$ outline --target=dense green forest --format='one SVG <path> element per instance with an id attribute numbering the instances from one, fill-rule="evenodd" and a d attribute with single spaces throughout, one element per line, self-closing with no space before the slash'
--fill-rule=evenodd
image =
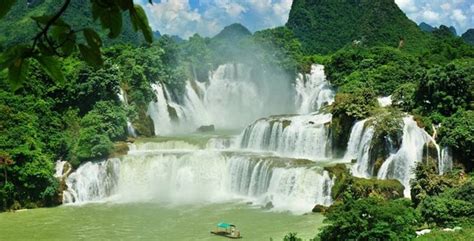
<path id="1" fill-rule="evenodd" d="M 335 152 L 341 155 L 354 121 L 374 117 L 379 125 L 375 136 L 398 135 L 401 112 L 413 114 L 419 126 L 432 134 L 434 125 L 439 127 L 438 140 L 443 145 L 452 148 L 456 168 L 450 173 L 439 175 L 435 163 L 428 161 L 417 166 L 415 179 L 411 182 L 412 200 L 404 199 L 400 192 L 401 184 L 388 181 L 364 180 L 352 177 L 344 167 L 338 166 L 329 171 L 338 178 L 333 190 L 334 205 L 321 211 L 327 216 L 327 224 L 315 239 L 326 240 L 410 240 L 416 237 L 415 230 L 426 228 L 439 228 L 461 226 L 466 228 L 459 240 L 472 238 L 474 217 L 474 177 L 470 173 L 474 168 L 474 48 L 471 44 L 472 30 L 461 37 L 454 36 L 448 28 L 440 27 L 428 33 L 422 31 L 391 1 L 335 1 L 295 0 L 286 26 L 264 30 L 253 33 L 240 24 L 230 25 L 212 38 L 195 35 L 181 42 L 165 34 L 148 45 L 143 36 L 135 32 L 125 12 L 122 33 L 116 38 L 109 38 L 98 22 L 93 20 L 86 0 L 74 1 L 64 16 L 64 20 L 79 28 L 90 26 L 99 34 L 104 43 L 101 47 L 102 65 L 92 67 L 77 48 L 66 56 L 58 56 L 63 82 L 54 80 L 37 59 L 32 59 L 21 86 L 12 86 L 7 69 L 3 65 L 0 72 L 0 210 L 54 206 L 60 204 L 59 195 L 61 184 L 53 177 L 56 160 L 68 160 L 75 168 L 84 163 L 122 154 L 127 151 L 127 118 L 131 121 L 139 136 L 154 136 L 153 124 L 147 113 L 148 103 L 156 98 L 149 84 L 163 83 L 177 96 L 182 96 L 187 78 L 205 82 L 210 71 L 227 62 L 248 62 L 265 69 L 277 66 L 291 82 L 299 72 L 308 72 L 312 63 L 324 64 L 329 81 L 337 89 L 336 102 L 325 110 L 333 114 L 331 129 Z M 0 48 L 3 59 L 11 46 L 29 41 L 37 30 L 31 17 L 51 13 L 60 1 L 50 0 L 19 2 L 0 20 Z M 394 106 L 382 109 L 377 104 L 376 97 L 392 95 Z M 121 88 L 125 94 L 130 105 L 124 106 L 118 96 Z M 388 151 L 382 147 L 376 159 L 387 155 Z M 296 234 L 289 234 L 284 240 L 299 240 Z M 445 235 L 433 232 L 431 238 Z"/>

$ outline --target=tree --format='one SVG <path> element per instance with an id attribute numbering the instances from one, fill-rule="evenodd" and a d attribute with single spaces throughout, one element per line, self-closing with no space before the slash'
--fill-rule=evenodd
<path id="1" fill-rule="evenodd" d="M 410 207 L 411 201 L 404 199 L 400 199 L 393 201 L 386 201 L 372 197 L 355 200 L 347 200 L 343 203 L 338 203 L 332 206 L 328 211 L 326 220 L 329 224 L 323 228 L 319 235 L 322 240 L 332 241 L 353 240 L 409 240 L 414 239 L 416 235 L 414 227 L 417 222 L 417 217 L 414 209 Z"/>
<path id="2" fill-rule="evenodd" d="M 100 66 L 102 63 L 101 51 L 102 41 L 98 33 L 89 27 L 81 29 L 73 29 L 70 24 L 66 23 L 62 18 L 65 12 L 71 4 L 71 0 L 64 0 L 63 5 L 54 14 L 49 15 L 36 16 L 32 18 L 40 29 L 32 38 L 32 43 L 27 43 L 15 44 L 4 51 L 0 57 L 0 71 L 8 68 L 8 78 L 13 88 L 16 89 L 26 80 L 32 59 L 38 62 L 46 73 L 54 80 L 60 82 L 64 82 L 64 76 L 61 70 L 61 64 L 57 57 L 67 57 L 79 50 L 83 59 L 89 64 L 93 66 Z M 141 31 L 148 42 L 153 42 L 153 35 L 145 13 L 141 6 L 133 4 L 133 0 L 110 0 L 105 3 L 100 0 L 91 0 L 91 9 L 94 21 L 99 20 L 103 28 L 109 31 L 108 38 L 115 38 L 119 36 L 122 30 L 122 12 L 127 12 L 129 16 L 135 31 Z M 17 0 L 3 0 L 0 12 L 0 18 L 4 17 L 13 6 Z M 82 33 L 84 40 L 78 41 L 77 33 Z"/>
<path id="3" fill-rule="evenodd" d="M 454 157 L 458 160 L 462 162 L 468 171 L 473 170 L 474 166 L 474 110 L 465 111 L 461 110 L 456 113 L 442 122 L 440 130 L 440 139 L 441 145 L 450 147 L 453 149 Z"/>

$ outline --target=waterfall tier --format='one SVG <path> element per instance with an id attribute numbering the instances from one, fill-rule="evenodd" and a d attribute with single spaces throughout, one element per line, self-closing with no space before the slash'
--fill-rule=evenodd
<path id="1" fill-rule="evenodd" d="M 331 203 L 330 192 L 333 182 L 328 173 L 315 166 L 312 162 L 301 160 L 276 158 L 243 153 L 212 151 L 214 150 L 201 150 L 190 152 L 174 153 L 160 152 L 163 146 L 154 146 L 138 144 L 132 152 L 120 159 L 110 159 L 106 161 L 97 163 L 86 163 L 67 178 L 68 189 L 64 194 L 64 203 L 79 203 L 95 201 L 130 202 L 145 202 L 154 201 L 177 204 L 204 202 L 224 202 L 234 200 L 242 200 L 264 206 L 271 202 L 274 210 L 287 210 L 297 213 L 309 212 L 316 204 L 328 205 Z M 182 146 L 181 142 L 173 146 Z"/>
<path id="2" fill-rule="evenodd" d="M 209 82 L 203 83 L 193 80 L 187 81 L 184 95 L 179 98 L 172 96 L 163 84 L 151 84 L 158 101 L 150 103 L 148 113 L 154 122 L 156 135 L 170 135 L 174 133 L 195 131 L 200 126 L 213 124 L 219 129 L 230 129 L 241 128 L 259 118 L 271 115 L 294 112 L 293 100 L 294 93 L 291 89 L 290 80 L 281 77 L 276 74 L 258 74 L 258 70 L 242 64 L 226 64 L 220 66 L 210 74 Z"/>
<path id="3" fill-rule="evenodd" d="M 335 97 L 335 93 L 326 78 L 323 65 L 313 65 L 310 74 L 299 74 L 295 84 L 296 96 L 296 106 L 298 110 L 297 113 L 300 114 L 306 114 L 318 111 L 325 105 L 329 105 L 333 103 Z"/>
<path id="4" fill-rule="evenodd" d="M 355 159 L 356 162 L 352 169 L 353 175 L 368 178 L 375 176 L 380 179 L 397 179 L 406 187 L 404 195 L 409 196 L 409 180 L 414 177 L 413 170 L 418 162 L 423 160 L 423 152 L 431 143 L 436 147 L 438 154 L 437 162 L 441 162 L 440 157 L 440 152 L 434 139 L 424 130 L 417 125 L 412 116 L 403 117 L 403 127 L 401 141 L 401 145 L 397 150 L 392 150 L 383 162 L 377 173 L 374 173 L 374 160 L 370 160 L 371 152 L 371 144 L 373 137 L 374 131 L 373 127 L 367 125 L 366 120 L 357 122 L 352 129 L 351 136 L 348 145 L 348 149 L 345 156 L 346 159 Z M 446 163 L 450 163 L 447 159 Z"/>
<path id="5" fill-rule="evenodd" d="M 305 158 L 313 160 L 323 160 L 331 157 L 329 130 L 327 125 L 331 120 L 332 116 L 329 114 L 317 114 L 313 115 L 291 116 L 279 116 L 262 119 L 247 127 L 238 139 L 238 143 L 240 143 L 240 148 L 258 151 L 271 151 L 283 156 L 298 158 Z"/>

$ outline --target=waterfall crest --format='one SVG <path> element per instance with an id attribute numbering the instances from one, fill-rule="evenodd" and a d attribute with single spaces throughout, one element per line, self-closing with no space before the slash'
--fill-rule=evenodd
<path id="1" fill-rule="evenodd" d="M 305 158 L 315 160 L 327 159 L 331 157 L 329 130 L 327 125 L 331 120 L 332 116 L 329 114 L 317 114 L 313 115 L 309 115 L 282 117 L 271 117 L 267 119 L 261 119 L 246 128 L 239 138 L 240 148 L 244 149 L 248 149 L 256 151 L 271 151 L 283 156 L 298 158 Z"/>
<path id="2" fill-rule="evenodd" d="M 326 79 L 323 65 L 312 65 L 310 74 L 299 74 L 295 84 L 296 96 L 296 106 L 298 109 L 297 114 L 306 114 L 314 112 L 319 110 L 325 105 L 331 105 L 334 101 L 335 93 Z"/>

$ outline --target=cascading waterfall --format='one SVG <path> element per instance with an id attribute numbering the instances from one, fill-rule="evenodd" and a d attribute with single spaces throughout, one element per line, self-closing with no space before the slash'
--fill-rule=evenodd
<path id="1" fill-rule="evenodd" d="M 150 103 L 148 112 L 154 123 L 156 135 L 168 135 L 178 132 L 186 132 L 195 131 L 197 127 L 212 124 L 221 129 L 229 129 L 240 128 L 259 118 L 271 115 L 292 112 L 293 106 L 287 103 L 293 103 L 291 88 L 288 80 L 273 78 L 253 76 L 251 67 L 241 64 L 226 64 L 220 66 L 211 74 L 208 83 L 201 83 L 195 80 L 187 81 L 183 97 L 179 100 L 175 100 L 168 92 L 167 87 L 159 83 L 151 85 L 156 95 L 157 101 Z"/>
<path id="2" fill-rule="evenodd" d="M 296 80 L 295 88 L 296 90 L 296 105 L 298 109 L 298 114 L 306 114 L 311 113 L 320 109 L 324 105 L 331 105 L 334 101 L 335 93 L 326 79 L 323 65 L 313 65 L 310 74 L 300 74 Z"/>
<path id="3" fill-rule="evenodd" d="M 128 117 L 127 118 L 127 131 L 129 136 L 136 137 L 137 135 L 135 130 L 133 126 Z M 118 96 L 121 102 L 126 106 L 128 106 L 128 101 L 126 97 L 125 93 L 121 87 L 119 90 Z"/>
<path id="4" fill-rule="evenodd" d="M 332 116 L 329 114 L 316 114 L 324 105 L 333 103 L 335 94 L 329 83 L 327 81 L 324 72 L 324 66 L 320 65 L 313 65 L 310 74 L 304 75 L 300 74 L 296 81 L 295 87 L 296 93 L 296 106 L 297 112 L 302 115 L 284 116 L 275 116 L 268 118 L 261 119 L 252 124 L 245 129 L 238 139 L 237 143 L 239 148 L 274 152 L 279 155 L 297 158 L 304 158 L 314 160 L 323 160 L 331 158 L 331 142 L 327 125 L 331 122 Z"/>
<path id="5" fill-rule="evenodd" d="M 168 106 L 167 100 L 165 96 L 164 86 L 159 83 L 157 84 L 152 84 L 151 86 L 154 91 L 156 95 L 157 101 L 149 104 L 148 110 L 148 114 L 153 121 L 154 125 L 155 135 L 167 135 L 173 133 L 173 125 Z"/>
<path id="6" fill-rule="evenodd" d="M 444 174 L 449 171 L 452 170 L 453 164 L 453 158 L 451 153 L 451 149 L 448 147 L 443 147 L 441 150 L 441 157 L 440 159 L 438 169 L 439 167 L 439 174 Z"/>
<path id="7" fill-rule="evenodd" d="M 204 83 L 193 80 L 186 83 L 184 94 L 178 101 L 162 83 L 152 84 L 157 101 L 149 104 L 148 112 L 154 123 L 156 135 L 175 135 L 193 131 L 200 126 L 213 124 L 222 129 L 246 127 L 238 136 L 208 136 L 207 143 L 191 144 L 185 141 L 168 140 L 129 144 L 130 152 L 119 159 L 111 159 L 101 162 L 84 164 L 68 177 L 66 183 L 68 188 L 63 194 L 64 203 L 84 203 L 93 201 L 136 202 L 154 201 L 177 204 L 202 202 L 209 203 L 242 200 L 277 210 L 289 210 L 296 213 L 308 212 L 315 204 L 328 205 L 332 202 L 330 192 L 335 181 L 317 165 L 323 161 L 332 161 L 330 132 L 328 125 L 332 119 L 332 115 L 319 112 L 324 105 L 333 103 L 335 94 L 325 77 L 323 65 L 313 65 L 310 75 L 299 75 L 293 88 L 273 79 L 257 78 L 250 67 L 240 64 L 225 64 L 210 74 L 209 82 Z M 411 116 L 403 118 L 403 134 L 400 148 L 392 150 L 378 171 L 377 177 L 381 179 L 396 178 L 406 187 L 405 196 L 409 196 L 409 179 L 413 176 L 411 172 L 417 161 L 422 160 L 423 150 L 428 143 L 436 143 L 424 130 L 418 127 Z M 352 171 L 355 176 L 369 178 L 373 176 L 374 165 L 370 160 L 371 145 L 375 129 L 367 124 L 367 119 L 355 123 L 351 131 L 345 156 L 340 161 L 347 162 L 355 160 Z M 439 160 L 440 174 L 452 168 L 452 160 L 449 149 L 443 148 Z M 392 100 L 388 97 L 379 99 L 380 106 L 388 106 Z M 298 113 L 298 115 L 277 115 L 282 113 Z M 121 98 L 126 103 L 122 93 Z"/>
<path id="8" fill-rule="evenodd" d="M 388 156 L 380 167 L 377 173 L 373 173 L 374 165 L 370 163 L 370 148 L 374 132 L 374 128 L 366 124 L 368 120 L 356 122 L 352 129 L 348 145 L 347 151 L 344 157 L 345 160 L 357 160 L 351 169 L 353 175 L 358 177 L 371 178 L 373 174 L 379 179 L 398 179 L 405 187 L 405 196 L 409 196 L 409 181 L 414 176 L 412 171 L 415 167 L 417 162 L 423 160 L 423 150 L 430 144 L 436 148 L 437 152 L 437 158 L 440 174 L 444 173 L 452 168 L 452 159 L 448 149 L 444 148 L 440 151 L 436 141 L 424 130 L 417 125 L 412 116 L 407 116 L 403 118 L 404 125 L 400 148 L 396 149 L 392 147 Z"/>
<path id="9" fill-rule="evenodd" d="M 275 152 L 279 155 L 297 158 L 305 158 L 315 160 L 327 159 L 331 157 L 329 131 L 327 125 L 331 120 L 332 116 L 329 114 L 317 114 L 313 115 L 308 115 L 285 117 L 274 117 L 259 120 L 245 129 L 241 135 L 238 142 L 243 149 L 270 151 Z"/>
<path id="10" fill-rule="evenodd" d="M 374 133 L 374 129 L 370 126 L 366 126 L 367 120 L 363 120 L 358 122 L 353 126 L 348 144 L 347 150 L 343 160 L 350 160 L 348 161 L 356 160 L 356 163 L 352 167 L 352 171 L 353 175 L 367 178 L 371 177 L 371 170 L 372 168 L 369 164 L 369 152 L 372 139 Z"/>
<path id="11" fill-rule="evenodd" d="M 243 153 L 230 155 L 222 152 L 205 149 L 191 152 L 181 152 L 177 148 L 173 154 L 162 150 L 164 146 L 152 146 L 144 144 L 137 144 L 131 152 L 120 159 L 111 159 L 98 163 L 86 163 L 67 178 L 68 189 L 64 194 L 64 203 L 79 203 L 95 201 L 138 202 L 156 201 L 180 204 L 202 202 L 223 202 L 238 199 L 250 201 L 257 205 L 265 205 L 271 202 L 274 210 L 289 210 L 296 213 L 308 212 L 316 204 L 328 205 L 331 203 L 330 192 L 333 182 L 328 173 L 313 166 L 289 166 L 286 161 L 263 157 L 250 155 Z M 167 148 L 182 147 L 184 143 L 168 144 Z"/>

